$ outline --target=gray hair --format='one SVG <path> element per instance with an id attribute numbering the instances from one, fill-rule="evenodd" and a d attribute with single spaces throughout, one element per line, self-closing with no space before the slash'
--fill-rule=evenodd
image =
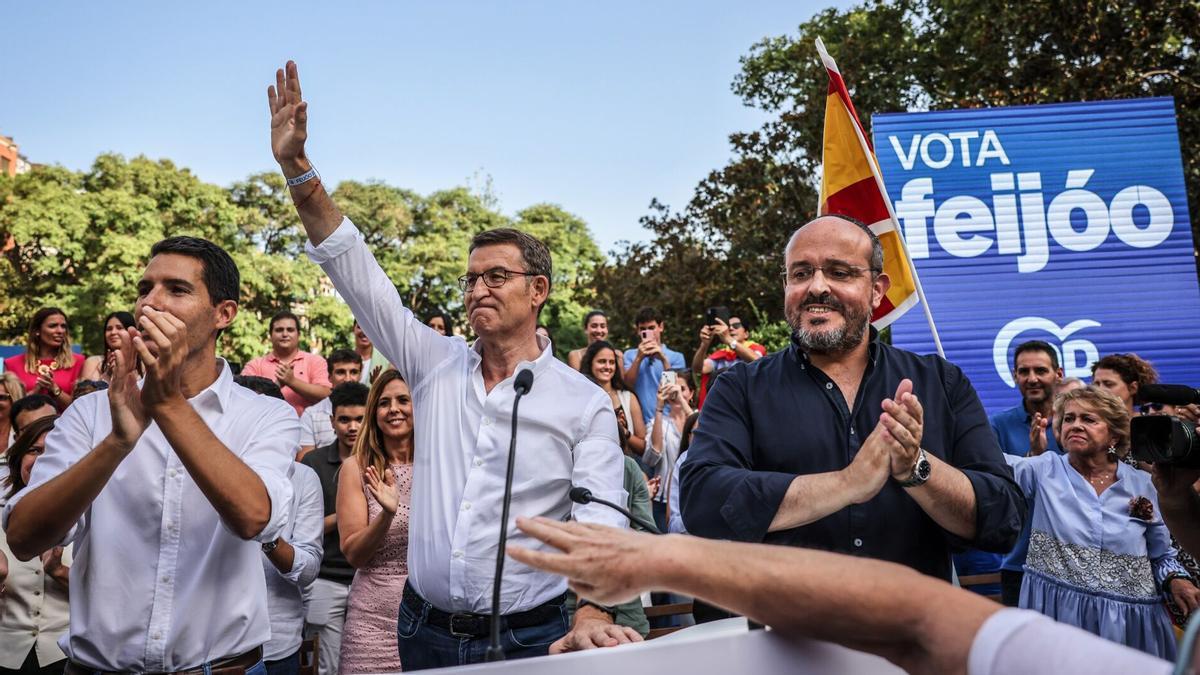
<path id="1" fill-rule="evenodd" d="M 516 246 L 520 252 L 527 272 L 534 275 L 543 276 L 547 279 L 547 292 L 552 287 L 552 263 L 550 251 L 542 241 L 529 234 L 513 228 L 499 228 L 485 231 L 475 235 L 470 243 L 468 254 L 479 248 L 487 246 L 509 244 Z"/>
<path id="2" fill-rule="evenodd" d="M 871 243 L 871 254 L 869 260 L 869 267 L 873 277 L 883 272 L 884 260 L 883 247 L 877 235 L 863 222 L 851 216 L 840 214 L 824 214 L 803 225 L 792 233 L 785 248 L 785 253 L 791 246 L 795 238 L 805 226 L 822 218 L 836 218 L 853 224 L 867 235 Z"/>

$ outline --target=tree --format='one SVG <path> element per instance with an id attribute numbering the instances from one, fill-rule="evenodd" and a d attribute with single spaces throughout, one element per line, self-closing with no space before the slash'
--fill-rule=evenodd
<path id="1" fill-rule="evenodd" d="M 813 217 L 828 79 L 812 44 L 820 36 L 839 63 L 864 123 L 876 112 L 972 107 L 1155 96 L 1175 96 L 1188 197 L 1195 208 L 1200 201 L 1200 60 L 1196 44 L 1200 31 L 1200 2 L 1171 3 L 1080 0 L 1000 3 L 977 0 L 873 0 L 845 11 L 825 10 L 799 26 L 794 35 L 767 38 L 752 46 L 731 88 L 747 104 L 775 115 L 761 130 L 731 136 L 734 159 L 700 183 L 687 207 L 676 213 L 656 203 L 642 222 L 654 238 L 650 244 L 625 244 L 597 274 L 598 300 L 626 325 L 639 304 L 657 303 L 668 315 L 668 340 L 674 344 L 694 344 L 700 314 L 709 303 L 740 305 L 750 299 L 772 321 L 782 320 L 782 293 L 775 272 L 781 268 L 783 243 L 794 228 Z M 1193 234 L 1200 234 L 1200 208 L 1192 209 Z"/>
<path id="2" fill-rule="evenodd" d="M 323 272 L 304 255 L 304 234 L 282 177 L 273 172 L 255 174 L 227 189 L 205 183 L 169 161 L 100 155 L 86 173 L 48 166 L 14 177 L 0 176 L 0 242 L 6 242 L 0 264 L 0 340 L 23 343 L 28 319 L 40 306 L 59 305 L 71 320 L 72 339 L 91 354 L 102 350 L 101 319 L 109 312 L 134 308 L 137 284 L 153 243 L 169 236 L 186 234 L 208 238 L 229 251 L 241 273 L 240 312 L 233 325 L 223 333 L 218 349 L 234 363 L 243 363 L 267 350 L 267 322 L 279 309 L 289 309 L 301 316 L 303 347 L 323 352 L 350 344 L 352 315 Z M 439 308 L 463 319 L 463 298 L 456 279 L 465 272 L 470 238 L 485 229 L 514 226 L 514 220 L 498 212 L 488 197 L 460 187 L 425 196 L 381 183 L 348 181 L 338 185 L 333 197 L 359 228 L 406 304 L 421 317 Z M 547 241 L 555 260 L 555 288 L 543 318 L 557 335 L 577 326 L 590 296 L 589 278 L 603 259 L 583 221 L 556 206 L 539 204 L 519 212 L 517 223 Z"/>

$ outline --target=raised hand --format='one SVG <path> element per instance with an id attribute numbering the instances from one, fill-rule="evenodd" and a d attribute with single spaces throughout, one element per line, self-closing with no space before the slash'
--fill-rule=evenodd
<path id="1" fill-rule="evenodd" d="M 717 323 L 711 327 L 712 333 L 718 341 L 724 344 L 729 344 L 730 340 L 729 335 L 729 328 L 726 322 L 719 318 L 716 318 Z"/>
<path id="2" fill-rule="evenodd" d="M 134 340 L 138 333 L 136 328 L 131 327 L 119 333 L 120 345 L 112 352 L 113 368 L 108 395 L 111 416 L 113 421 L 112 436 L 127 450 L 132 449 L 149 424 L 149 418 L 142 403 L 136 365 L 138 359 L 134 346 Z"/>
<path id="3" fill-rule="evenodd" d="M 385 512 L 392 516 L 396 513 L 399 502 L 399 493 L 394 476 L 390 470 L 385 470 L 382 479 L 373 465 L 366 468 L 365 477 L 368 491 Z"/>
<path id="4" fill-rule="evenodd" d="M 309 170 L 304 148 L 307 137 L 307 103 L 303 101 L 296 63 L 288 60 L 285 69 L 276 70 L 276 84 L 268 87 L 268 97 L 271 116 L 271 146 L 274 157 L 289 178 Z"/>
<path id="5" fill-rule="evenodd" d="M 1035 413 L 1030 428 L 1030 447 L 1029 456 L 1037 456 L 1045 452 L 1048 446 L 1047 429 L 1049 425 L 1049 420 L 1045 418 L 1039 413 Z"/>
<path id="6" fill-rule="evenodd" d="M 183 321 L 166 311 L 161 311 L 147 305 L 142 308 L 142 315 L 139 319 L 139 324 L 154 347 L 154 351 L 140 334 L 135 335 L 133 343 L 145 368 L 145 376 L 141 393 L 141 402 L 151 417 L 164 411 L 167 405 L 187 402 L 182 389 L 182 369 L 188 354 L 187 329 Z"/>

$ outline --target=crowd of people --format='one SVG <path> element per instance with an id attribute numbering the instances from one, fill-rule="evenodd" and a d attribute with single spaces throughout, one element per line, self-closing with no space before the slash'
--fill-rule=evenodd
<path id="1" fill-rule="evenodd" d="M 1200 604 L 1200 566 L 1175 543 L 1200 541 L 1198 472 L 1167 474 L 1130 456 L 1130 419 L 1164 413 L 1195 425 L 1200 406 L 1138 405 L 1137 390 L 1157 380 L 1153 366 L 1132 354 L 1110 354 L 1094 363 L 1092 383 L 1065 380 L 1054 346 L 1034 340 L 1017 346 L 1012 369 L 1022 400 L 989 418 L 963 371 L 943 358 L 913 354 L 881 341 L 868 319 L 888 289 L 881 245 L 868 227 L 844 216 L 820 216 L 783 241 L 784 303 L 793 343 L 772 355 L 752 340 L 745 319 L 725 306 L 707 308 L 691 359 L 663 342 L 663 316 L 650 305 L 637 311 L 633 325 L 611 331 L 606 312 L 595 309 L 582 320 L 587 340 L 559 358 L 537 317 L 551 290 L 552 260 L 545 244 L 519 229 L 488 230 L 473 237 L 461 285 L 468 322 L 457 328 L 446 313 L 419 319 L 407 308 L 352 222 L 339 211 L 304 152 L 307 112 L 293 63 L 270 89 L 272 145 L 308 238 L 308 255 L 326 271 L 356 319 L 351 334 L 324 355 L 302 350 L 302 320 L 284 308 L 270 319 L 265 353 L 239 368 L 219 355 L 217 337 L 238 315 L 239 271 L 226 251 L 203 239 L 172 236 L 151 248 L 131 312 L 113 312 L 102 324 L 104 352 L 87 358 L 72 351 L 70 318 L 52 306 L 31 316 L 24 351 L 5 360 L 0 409 L 4 533 L 0 538 L 0 673 L 297 673 L 302 642 L 312 638 L 320 674 L 394 672 L 476 663 L 487 658 L 493 606 L 500 615 L 499 647 L 508 659 L 617 646 L 649 636 L 644 595 L 654 591 L 694 597 L 696 621 L 739 612 L 789 633 L 816 636 L 876 652 L 917 671 L 966 670 L 966 659 L 1000 673 L 1037 660 L 1038 650 L 999 648 L 1019 636 L 1043 650 L 1076 648 L 1102 672 L 1129 667 L 1161 670 L 1176 654 L 1176 629 Z M 1003 607 L 950 585 L 957 573 L 1000 572 Z M 510 469 L 512 529 L 501 585 L 493 583 Z M 629 509 L 636 523 L 599 503 L 573 502 L 572 486 Z M 519 430 L 515 464 L 509 465 L 509 438 Z M 623 529 L 677 533 L 664 539 Z"/>

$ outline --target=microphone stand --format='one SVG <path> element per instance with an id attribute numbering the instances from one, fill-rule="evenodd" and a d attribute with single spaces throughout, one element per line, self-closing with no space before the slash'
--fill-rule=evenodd
<path id="1" fill-rule="evenodd" d="M 490 639 L 486 654 L 486 662 L 505 660 L 505 656 L 499 642 L 500 606 L 500 594 L 505 554 L 515 460 L 515 448 L 517 433 L 518 408 L 521 398 L 530 391 L 533 381 L 533 374 L 531 370 L 525 369 L 518 373 L 513 384 L 515 393 L 512 416 L 510 444 L 508 455 L 505 489 L 502 508 L 499 543 L 494 580 L 490 625 Z"/>

